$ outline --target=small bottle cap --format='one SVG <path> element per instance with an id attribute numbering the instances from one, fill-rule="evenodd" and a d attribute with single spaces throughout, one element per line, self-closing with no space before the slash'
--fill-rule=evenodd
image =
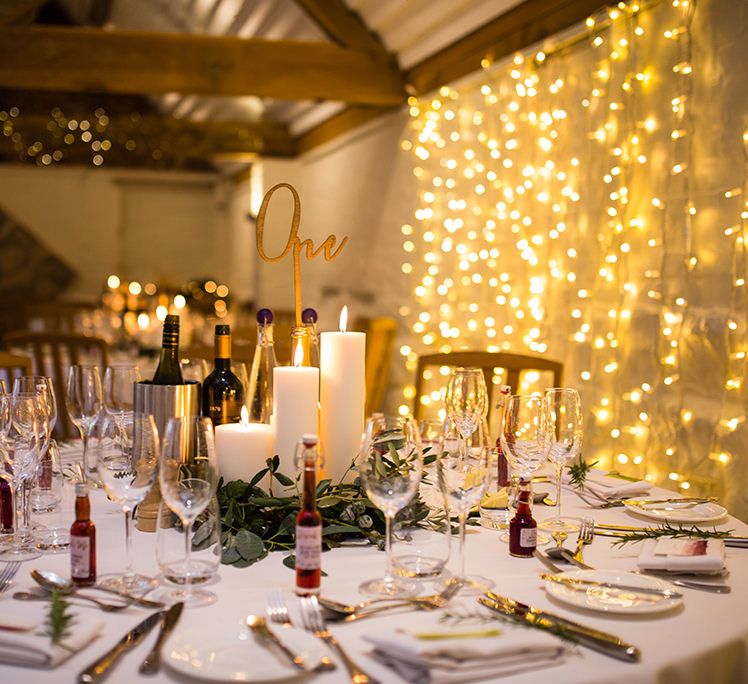
<path id="1" fill-rule="evenodd" d="M 223 324 L 217 324 L 215 327 L 215 336 L 226 336 L 230 335 L 230 326 Z"/>
<path id="2" fill-rule="evenodd" d="M 315 309 L 311 308 L 307 308 L 302 311 L 302 319 L 303 323 L 308 324 L 312 324 L 318 322 L 318 315 Z"/>
<path id="3" fill-rule="evenodd" d="M 509 385 L 500 385 L 499 388 L 499 392 L 502 394 L 511 394 L 511 386 Z"/>
<path id="4" fill-rule="evenodd" d="M 88 496 L 88 485 L 83 482 L 77 482 L 75 485 L 75 493 L 76 497 Z"/>
<path id="5" fill-rule="evenodd" d="M 311 433 L 307 433 L 303 435 L 302 440 L 305 446 L 315 446 L 318 442 L 318 435 Z"/>
<path id="6" fill-rule="evenodd" d="M 178 315 L 171 314 L 167 314 L 164 321 L 164 326 L 179 326 L 180 321 Z"/>
<path id="7" fill-rule="evenodd" d="M 264 325 L 268 325 L 273 323 L 273 314 L 271 310 L 267 308 L 262 308 L 257 313 L 257 320 L 258 324 Z"/>

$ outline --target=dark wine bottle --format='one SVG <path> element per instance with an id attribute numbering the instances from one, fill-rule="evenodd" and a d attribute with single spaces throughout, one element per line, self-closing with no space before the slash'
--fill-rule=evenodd
<path id="1" fill-rule="evenodd" d="M 152 384 L 161 385 L 179 385 L 184 384 L 179 359 L 179 315 L 167 315 L 165 319 L 163 327 L 162 348 L 158 366 L 152 380 Z"/>
<path id="2" fill-rule="evenodd" d="M 232 371 L 230 366 L 231 348 L 230 326 L 226 325 L 215 325 L 215 356 L 214 369 L 204 381 L 202 392 L 202 408 L 203 416 L 210 418 L 214 426 L 227 423 L 239 422 L 241 418 L 241 411 L 244 401 L 244 388 L 242 383 Z"/>

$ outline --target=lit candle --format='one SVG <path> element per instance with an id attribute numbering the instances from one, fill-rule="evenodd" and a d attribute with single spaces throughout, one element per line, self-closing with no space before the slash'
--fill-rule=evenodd
<path id="1" fill-rule="evenodd" d="M 273 420 L 276 435 L 275 452 L 280 458 L 280 472 L 292 478 L 296 475 L 294 456 L 296 445 L 306 433 L 317 434 L 318 426 L 319 368 L 302 366 L 304 350 L 300 344 L 295 350 L 294 367 L 275 367 L 273 373 Z"/>
<path id="2" fill-rule="evenodd" d="M 336 482 L 342 478 L 357 455 L 359 450 L 364 424 L 365 398 L 365 333 L 347 331 L 347 307 L 343 306 L 340 318 L 340 332 L 322 332 L 320 343 L 321 391 L 320 443 L 324 464 L 325 476 Z"/>
<path id="3" fill-rule="evenodd" d="M 220 473 L 225 482 L 236 480 L 250 481 L 253 476 L 266 465 L 266 460 L 273 456 L 275 437 L 273 427 L 265 424 L 249 422 L 247 408 L 243 407 L 241 413 L 242 422 L 215 426 L 215 448 Z"/>

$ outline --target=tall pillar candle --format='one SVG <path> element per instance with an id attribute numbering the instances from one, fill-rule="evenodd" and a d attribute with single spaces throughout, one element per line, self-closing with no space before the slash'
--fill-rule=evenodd
<path id="1" fill-rule="evenodd" d="M 296 467 L 293 459 L 296 445 L 305 433 L 317 434 L 318 430 L 319 412 L 318 404 L 319 390 L 319 368 L 300 366 L 301 360 L 295 359 L 296 365 L 291 367 L 276 367 L 273 372 L 273 422 L 275 429 L 275 452 L 280 456 L 280 472 L 295 479 Z"/>
<path id="2" fill-rule="evenodd" d="M 320 420 L 320 445 L 323 458 L 325 476 L 337 482 L 346 472 L 358 453 L 364 426 L 365 398 L 365 333 L 346 332 L 347 316 L 347 306 L 341 313 L 340 332 L 323 332 L 320 337 L 320 369 L 321 375 L 320 398 L 321 411 Z"/>
<path id="3" fill-rule="evenodd" d="M 274 429 L 271 425 L 248 422 L 248 416 L 247 407 L 242 407 L 242 422 L 215 426 L 215 447 L 219 471 L 225 482 L 236 480 L 242 480 L 248 483 L 256 473 L 266 466 L 266 460 L 274 455 L 274 446 L 275 438 Z M 268 482 L 259 482 L 260 486 L 265 486 Z"/>

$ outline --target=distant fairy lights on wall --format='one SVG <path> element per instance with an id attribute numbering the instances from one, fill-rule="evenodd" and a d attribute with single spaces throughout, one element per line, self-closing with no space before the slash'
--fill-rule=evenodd
<path id="1" fill-rule="evenodd" d="M 718 487 L 740 444 L 745 445 L 746 365 L 748 299 L 746 295 L 746 155 L 748 131 L 722 128 L 726 148 L 743 150 L 737 162 L 699 177 L 699 162 L 722 163 L 720 148 L 703 151 L 717 133 L 697 129 L 700 145 L 695 147 L 695 84 L 713 83 L 714 77 L 698 78 L 704 55 L 694 48 L 695 0 L 673 0 L 669 2 L 620 3 L 588 18 L 579 33 L 549 48 L 493 65 L 485 61 L 480 80 L 441 89 L 435 97 L 410 99 L 411 133 L 401 146 L 413 155 L 420 199 L 412 222 L 402 226 L 403 272 L 413 280 L 412 304 L 401 308 L 413 334 L 399 350 L 413 371 L 419 354 L 466 349 L 538 354 L 565 361 L 565 383 L 580 388 L 587 411 L 585 456 L 659 482 L 670 480 L 682 489 Z M 417 398 L 414 385 L 404 386 L 401 413 L 418 400 L 427 407 L 439 406 L 446 368 L 427 371 L 433 387 Z"/>

